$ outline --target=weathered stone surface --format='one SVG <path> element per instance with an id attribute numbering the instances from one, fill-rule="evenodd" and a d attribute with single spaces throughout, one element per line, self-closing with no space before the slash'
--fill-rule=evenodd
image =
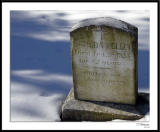
<path id="1" fill-rule="evenodd" d="M 71 46 L 72 68 L 73 78 L 75 93 L 75 97 L 76 99 L 96 101 L 102 101 L 119 103 L 128 104 L 135 104 L 137 95 L 137 54 L 138 46 L 137 42 L 138 30 L 137 28 L 129 24 L 119 20 L 111 18 L 97 18 L 93 19 L 88 19 L 80 22 L 72 28 L 70 33 L 71 39 Z"/>
<path id="2" fill-rule="evenodd" d="M 62 106 L 62 108 L 61 117 L 62 121 L 109 121 L 114 119 L 131 120 L 137 120 L 143 117 L 144 117 L 145 114 L 149 112 L 149 94 L 147 93 L 139 93 L 138 96 L 137 104 L 136 105 L 132 105 L 113 103 L 89 101 L 84 101 L 78 100 L 74 98 L 74 94 L 73 87 L 70 92 Z"/>

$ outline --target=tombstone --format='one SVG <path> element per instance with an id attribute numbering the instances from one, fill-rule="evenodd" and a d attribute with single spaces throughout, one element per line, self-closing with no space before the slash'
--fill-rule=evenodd
<path id="1" fill-rule="evenodd" d="M 73 77 L 74 95 L 76 99 L 83 100 L 98 101 L 119 103 L 128 104 L 135 104 L 137 95 L 137 68 L 138 40 L 138 29 L 134 26 L 123 21 L 108 17 L 98 18 L 88 19 L 84 20 L 73 26 L 70 32 L 71 46 L 72 71 Z"/>
<path id="2" fill-rule="evenodd" d="M 71 43 L 72 75 L 73 73 L 73 87 L 69 93 L 65 101 L 63 102 L 61 110 L 61 117 L 60 115 L 62 121 L 108 121 L 116 119 L 129 120 L 137 120 L 143 118 L 149 111 L 149 94 L 145 93 L 138 93 L 137 82 L 137 67 L 138 33 L 138 29 L 134 26 L 122 21 L 107 17 L 105 18 L 96 18 L 84 20 L 75 25 L 70 31 Z"/>

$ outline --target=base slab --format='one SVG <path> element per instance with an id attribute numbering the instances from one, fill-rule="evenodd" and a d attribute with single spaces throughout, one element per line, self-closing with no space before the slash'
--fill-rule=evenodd
<path id="1" fill-rule="evenodd" d="M 149 94 L 147 93 L 139 93 L 138 95 L 137 104 L 135 105 L 120 104 L 103 102 L 88 101 L 78 100 L 74 98 L 74 90 L 73 87 L 67 97 L 62 106 L 61 116 L 61 120 L 64 121 L 110 121 L 115 119 L 130 120 L 137 120 L 143 118 L 145 114 L 149 112 Z"/>

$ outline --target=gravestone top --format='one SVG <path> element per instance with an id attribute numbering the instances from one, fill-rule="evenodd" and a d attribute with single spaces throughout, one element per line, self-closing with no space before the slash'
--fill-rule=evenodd
<path id="1" fill-rule="evenodd" d="M 134 26 L 121 20 L 116 19 L 111 17 L 101 17 L 97 18 L 92 18 L 83 20 L 79 22 L 71 28 L 70 32 L 72 32 L 78 29 L 83 27 L 94 26 L 106 26 L 115 28 L 126 31 L 127 32 L 129 32 L 133 34 L 136 34 L 138 29 L 136 29 L 138 28 Z"/>

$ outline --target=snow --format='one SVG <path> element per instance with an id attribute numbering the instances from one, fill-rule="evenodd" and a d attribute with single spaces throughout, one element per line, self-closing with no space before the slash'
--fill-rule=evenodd
<path id="1" fill-rule="evenodd" d="M 84 11 L 77 10 L 71 11 L 68 10 L 64 11 L 57 11 L 59 10 L 51 11 L 36 11 L 32 10 L 34 11 L 12 11 L 11 14 L 11 19 L 13 23 L 17 23 L 18 27 L 18 31 L 17 29 L 16 32 L 12 32 L 12 35 L 19 36 L 23 37 L 23 36 L 40 40 L 51 41 L 49 42 L 65 41 L 65 42 L 70 40 L 69 35 L 69 31 L 72 27 L 74 25 L 79 21 L 86 19 L 100 17 L 109 17 L 116 18 L 125 22 L 130 23 L 138 27 L 138 35 L 139 41 L 138 39 L 139 44 L 138 48 L 142 50 L 148 50 L 149 48 L 149 14 L 150 16 L 149 11 L 145 10 L 137 10 L 139 11 L 133 10 L 121 11 L 117 10 L 113 11 L 111 10 L 105 11 L 101 10 L 89 11 L 90 10 Z M 25 24 L 24 25 L 25 22 L 30 23 L 28 22 L 32 22 L 33 26 L 32 28 L 28 27 L 28 25 L 24 26 Z M 23 32 L 24 27 L 25 28 L 25 32 Z M 37 31 L 37 29 L 40 29 L 40 30 Z M 41 30 L 42 27 L 43 30 Z"/>
<path id="2" fill-rule="evenodd" d="M 137 26 L 139 30 L 139 49 L 148 52 L 149 46 L 149 22 L 141 18 L 149 18 L 149 12 L 143 11 L 129 11 L 123 12 L 123 18 L 121 12 L 115 11 L 11 11 L 11 89 L 11 121 L 60 121 L 59 115 L 59 111 L 61 104 L 64 100 L 73 84 L 72 79 L 71 67 L 69 58 L 70 54 L 69 39 L 69 29 L 76 23 L 81 20 L 90 18 L 94 18 L 97 16 L 104 17 L 108 16 L 117 18 Z M 142 70 L 141 68 L 142 82 L 147 84 L 142 75 L 148 76 L 147 72 L 146 63 L 141 63 Z M 118 20 L 114 26 L 118 26 L 117 23 L 122 26 L 120 28 L 126 28 L 126 24 Z M 146 61 L 149 57 L 142 56 L 139 61 Z M 102 18 L 101 23 L 103 24 L 103 20 Z M 89 20 L 87 23 L 90 24 Z M 110 24 L 112 24 L 110 20 Z"/>
<path id="3" fill-rule="evenodd" d="M 137 27 L 134 26 L 130 24 L 120 20 L 110 17 L 98 17 L 100 18 L 96 18 L 86 19 L 81 21 L 74 26 L 73 25 L 72 29 L 69 31 L 72 32 L 75 30 L 79 29 L 79 28 L 93 25 L 94 26 L 106 26 L 115 28 L 123 30 L 129 32 L 134 33 L 132 34 L 136 33 Z"/>
<path id="4" fill-rule="evenodd" d="M 11 121 L 60 121 L 60 111 L 61 105 L 66 97 L 69 90 L 72 86 L 72 76 L 63 74 L 55 74 L 47 73 L 46 71 L 42 70 L 13 70 L 11 74 L 12 78 L 11 83 Z M 18 79 L 13 81 L 13 77 Z"/>

